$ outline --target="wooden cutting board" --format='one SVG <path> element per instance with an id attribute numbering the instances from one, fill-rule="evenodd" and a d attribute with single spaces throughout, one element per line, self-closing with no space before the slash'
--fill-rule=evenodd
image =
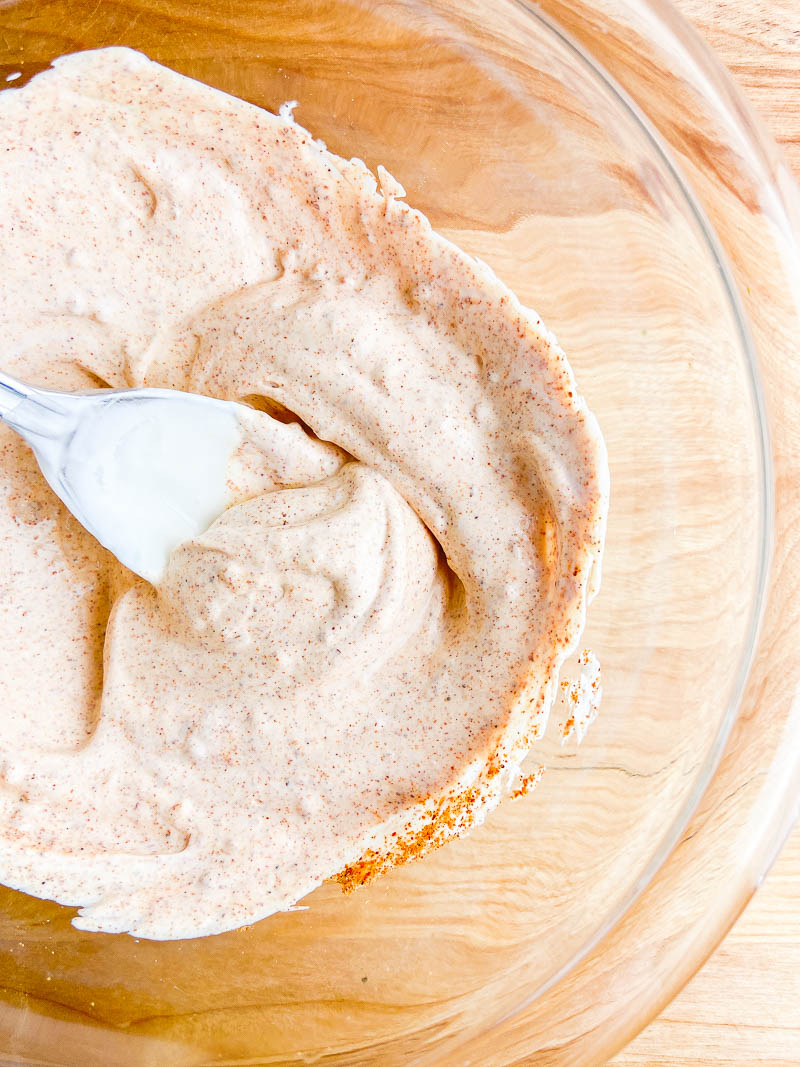
<path id="1" fill-rule="evenodd" d="M 614 1067 L 678 1067 L 749 1067 L 757 1063 L 796 1065 L 800 1062 L 800 829 L 798 825 L 760 890 L 714 955 L 667 1008 L 612 1061 Z"/>
<path id="2" fill-rule="evenodd" d="M 724 942 L 696 977 L 646 1030 L 612 1061 L 616 1067 L 639 1065 L 721 1065 L 743 1067 L 756 1063 L 800 1064 L 800 829 L 798 825 L 766 881 Z M 785 153 L 796 178 L 800 181 L 800 3 L 792 0 L 677 0 L 678 9 L 697 27 L 738 80 Z"/>

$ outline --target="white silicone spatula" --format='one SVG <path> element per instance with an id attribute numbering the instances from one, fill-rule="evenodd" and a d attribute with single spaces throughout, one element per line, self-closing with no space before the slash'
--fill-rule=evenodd
<path id="1" fill-rule="evenodd" d="M 172 549 L 201 533 L 228 507 L 227 464 L 243 439 L 237 404 L 177 391 L 156 389 L 112 390 L 72 393 L 33 387 L 0 371 L 0 419 L 15 430 L 31 445 L 47 483 L 88 531 L 127 567 L 151 582 L 158 582 Z"/>

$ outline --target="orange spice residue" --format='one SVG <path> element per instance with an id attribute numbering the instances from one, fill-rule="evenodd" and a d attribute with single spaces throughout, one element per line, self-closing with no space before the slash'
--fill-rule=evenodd
<path id="1" fill-rule="evenodd" d="M 526 795 L 539 783 L 545 771 L 544 765 L 540 765 L 536 771 L 520 779 L 517 788 L 510 793 L 510 799 L 516 799 Z"/>

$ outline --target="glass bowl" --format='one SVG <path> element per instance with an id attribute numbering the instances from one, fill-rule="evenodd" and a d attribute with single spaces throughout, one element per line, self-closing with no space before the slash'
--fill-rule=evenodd
<path id="1" fill-rule="evenodd" d="M 661 4 L 620 0 L 585 8 L 575 0 L 547 3 L 541 9 L 509 0 L 490 5 L 442 0 L 297 0 L 290 4 L 257 0 L 21 0 L 0 4 L 0 78 L 20 72 L 11 92 L 61 53 L 114 44 L 130 45 L 172 68 L 270 109 L 296 98 L 296 118 L 334 151 L 388 167 L 436 228 L 490 265 L 554 329 L 603 428 L 610 456 L 612 495 L 602 589 L 590 612 L 586 640 L 604 666 L 602 713 L 580 746 L 561 744 L 555 722 L 531 759 L 548 767 L 534 794 L 504 804 L 473 834 L 346 897 L 331 883 L 305 899 L 306 911 L 276 915 L 250 928 L 204 939 L 159 943 L 77 931 L 69 925 L 73 910 L 0 889 L 0 976 L 3 1055 L 56 1064 L 361 1063 L 466 1062 L 475 1043 L 566 976 L 628 910 L 668 856 L 711 779 L 739 708 L 757 639 L 771 555 L 772 479 L 758 347 L 723 242 L 700 205 L 727 162 L 707 145 L 682 143 L 676 117 L 690 98 L 666 93 L 692 49 L 664 19 Z M 634 42 L 657 31 L 658 52 L 643 76 Z M 646 86 L 638 105 L 612 75 Z"/>

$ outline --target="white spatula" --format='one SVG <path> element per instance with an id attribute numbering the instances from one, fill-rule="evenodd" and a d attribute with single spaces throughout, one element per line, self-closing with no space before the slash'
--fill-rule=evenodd
<path id="1" fill-rule="evenodd" d="M 159 580 L 172 549 L 203 532 L 228 507 L 227 464 L 243 439 L 237 404 L 172 390 L 150 389 L 112 390 L 72 393 L 32 387 L 0 371 L 0 418 L 30 443 L 47 483 L 88 531 L 127 567 L 152 583 Z"/>

